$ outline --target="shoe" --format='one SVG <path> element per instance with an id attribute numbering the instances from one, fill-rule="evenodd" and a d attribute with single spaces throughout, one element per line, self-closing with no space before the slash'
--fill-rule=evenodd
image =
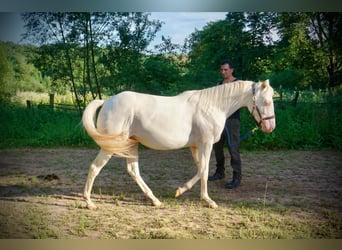
<path id="1" fill-rule="evenodd" d="M 214 174 L 208 177 L 208 180 L 211 181 L 219 180 L 225 178 L 225 174 L 221 174 L 216 172 Z"/>
<path id="2" fill-rule="evenodd" d="M 232 181 L 225 184 L 225 188 L 229 189 L 233 189 L 238 187 L 240 184 L 240 180 L 238 179 L 233 179 Z"/>

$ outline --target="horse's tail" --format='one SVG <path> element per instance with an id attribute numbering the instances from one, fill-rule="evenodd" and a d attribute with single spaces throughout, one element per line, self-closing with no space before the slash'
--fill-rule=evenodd
<path id="1" fill-rule="evenodd" d="M 127 132 L 123 132 L 117 135 L 102 134 L 96 129 L 95 125 L 95 121 L 96 117 L 95 117 L 97 109 L 103 105 L 104 100 L 93 100 L 86 108 L 83 113 L 82 120 L 83 126 L 89 135 L 102 149 L 119 157 L 132 158 L 136 157 L 136 153 L 135 151 L 137 142 L 133 139 L 128 138 Z"/>

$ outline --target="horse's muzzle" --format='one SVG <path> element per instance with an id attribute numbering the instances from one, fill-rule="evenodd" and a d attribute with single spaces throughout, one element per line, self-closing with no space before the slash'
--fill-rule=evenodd
<path id="1" fill-rule="evenodd" d="M 276 123 L 275 118 L 270 118 L 272 119 L 263 120 L 261 123 L 261 127 L 263 132 L 267 133 L 271 133 L 275 128 L 276 127 Z"/>

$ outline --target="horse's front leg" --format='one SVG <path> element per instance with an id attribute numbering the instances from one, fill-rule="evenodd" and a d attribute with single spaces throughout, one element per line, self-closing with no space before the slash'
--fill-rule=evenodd
<path id="1" fill-rule="evenodd" d="M 84 190 L 84 198 L 86 202 L 89 209 L 95 209 L 96 207 L 94 203 L 91 200 L 90 195 L 91 197 L 91 192 L 93 185 L 95 179 L 101 170 L 109 160 L 111 158 L 112 154 L 107 153 L 101 149 L 97 156 L 90 166 L 89 169 L 88 175 Z"/>
<path id="2" fill-rule="evenodd" d="M 201 198 L 207 202 L 211 208 L 216 208 L 218 207 L 215 201 L 214 201 L 209 197 L 208 192 L 207 184 L 208 180 L 209 168 L 210 154 L 211 156 L 212 146 L 214 144 L 202 144 L 198 149 L 199 160 L 200 170 L 201 176 L 200 174 L 201 184 Z"/>

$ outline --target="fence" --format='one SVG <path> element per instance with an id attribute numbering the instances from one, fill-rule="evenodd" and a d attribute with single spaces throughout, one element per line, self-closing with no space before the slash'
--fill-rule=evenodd
<path id="1" fill-rule="evenodd" d="M 49 97 L 49 104 L 38 104 L 38 107 L 48 108 L 52 110 L 58 109 L 61 110 L 69 111 L 73 111 L 77 112 L 78 110 L 78 109 L 75 105 L 69 104 L 55 103 L 54 98 L 54 94 L 50 94 Z M 26 100 L 26 105 L 27 109 L 32 109 L 33 107 L 33 105 L 31 101 L 30 100 Z"/>

